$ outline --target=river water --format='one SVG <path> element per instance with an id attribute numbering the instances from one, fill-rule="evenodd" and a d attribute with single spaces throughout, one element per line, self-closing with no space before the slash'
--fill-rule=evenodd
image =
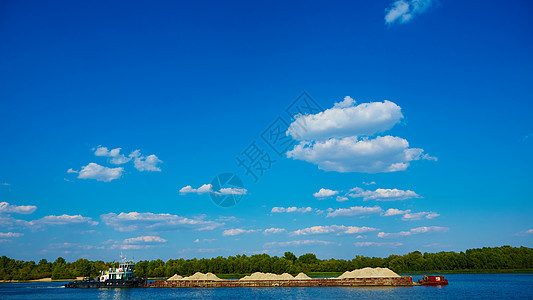
<path id="1" fill-rule="evenodd" d="M 170 289 L 156 288 L 116 289 L 67 289 L 63 287 L 66 282 L 1 283 L 0 284 L 0 299 L 143 299 L 188 299 L 192 298 L 213 299 L 274 299 L 278 300 L 293 299 L 344 299 L 348 298 L 357 299 L 477 299 L 533 299 L 533 274 L 444 274 L 449 281 L 449 285 L 440 287 L 415 286 L 410 287 L 329 287 L 282 288 L 278 287 L 266 288 L 174 288 Z M 414 281 L 421 279 L 422 275 L 412 275 Z"/>

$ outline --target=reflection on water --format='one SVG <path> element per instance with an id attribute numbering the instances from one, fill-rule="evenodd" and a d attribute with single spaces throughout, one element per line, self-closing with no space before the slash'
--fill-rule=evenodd
<path id="1" fill-rule="evenodd" d="M 377 287 L 308 287 L 236 288 L 175 288 L 99 289 L 69 289 L 63 288 L 63 282 L 9 283 L 0 283 L 0 299 L 149 299 L 188 299 L 192 298 L 211 299 L 273 299 L 277 300 L 294 299 L 342 299 L 346 298 L 369 299 L 453 299 L 457 298 L 470 299 L 484 299 L 533 298 L 533 274 L 444 274 L 449 281 L 449 286 Z M 418 280 L 421 275 L 414 275 L 413 280 Z"/>

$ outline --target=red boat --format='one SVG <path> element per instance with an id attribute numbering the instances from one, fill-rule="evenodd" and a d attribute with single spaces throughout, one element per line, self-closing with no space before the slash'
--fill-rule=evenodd
<path id="1" fill-rule="evenodd" d="M 446 285 L 448 284 L 448 280 L 443 277 L 445 276 L 432 276 L 424 275 L 423 279 L 419 280 L 418 283 L 422 285 Z"/>

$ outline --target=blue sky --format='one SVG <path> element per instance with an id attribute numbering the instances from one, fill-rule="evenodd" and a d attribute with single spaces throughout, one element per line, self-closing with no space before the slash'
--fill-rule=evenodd
<path id="1" fill-rule="evenodd" d="M 313 252 L 322 258 L 351 258 L 357 255 L 384 256 L 417 250 L 430 252 L 505 245 L 533 247 L 532 199 L 533 135 L 532 108 L 533 76 L 531 3 L 527 2 L 399 1 L 275 2 L 134 2 L 126 1 L 79 3 L 68 1 L 3 1 L 0 5 L 0 253 L 20 260 L 58 257 L 115 260 L 121 250 L 137 259 L 223 256 L 266 252 L 272 255 Z M 263 174 L 255 178 L 236 162 L 252 144 L 262 151 Z M 277 154 L 261 137 L 275 124 L 285 124 L 282 137 L 290 146 Z M 230 172 L 242 180 L 243 186 L 209 186 L 216 175 Z M 303 91 L 321 111 L 303 111 L 301 116 L 286 113 L 301 105 Z M 213 199 L 240 199 L 236 206 L 219 207 Z"/>

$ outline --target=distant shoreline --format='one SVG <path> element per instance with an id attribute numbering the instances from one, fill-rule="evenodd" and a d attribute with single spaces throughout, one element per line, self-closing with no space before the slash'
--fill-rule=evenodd
<path id="1" fill-rule="evenodd" d="M 85 277 L 80 277 L 68 279 L 53 279 L 49 277 L 45 277 L 47 278 L 34 279 L 30 280 L 0 280 L 0 283 L 9 283 L 28 282 L 51 282 L 66 281 L 83 280 L 84 278 Z"/>
<path id="2" fill-rule="evenodd" d="M 397 273 L 403 276 L 430 274 L 500 274 L 512 274 L 529 273 L 533 273 L 533 269 L 490 269 L 486 270 L 436 270 L 412 272 L 402 273 Z M 49 277 L 45 278 L 29 280 L 0 280 L 0 283 L 17 283 L 40 282 L 57 282 L 66 281 L 83 280 L 85 277 L 80 277 L 68 279 L 52 279 Z M 336 277 L 343 273 L 341 272 L 306 272 L 307 275 L 313 278 L 320 277 Z M 233 274 L 215 274 L 220 277 L 224 279 L 233 278 L 237 279 L 251 274 Z M 153 278 L 148 278 L 149 280 L 154 279 L 164 280 L 167 278 L 161 278 L 155 277 Z"/>
<path id="3" fill-rule="evenodd" d="M 533 269 L 470 269 L 463 270 L 441 270 L 419 271 L 411 271 L 398 274 L 427 274 L 431 273 L 446 274 L 486 274 L 499 273 L 503 274 L 508 273 L 512 274 L 513 273 L 517 274 L 518 273 L 533 273 Z"/>

